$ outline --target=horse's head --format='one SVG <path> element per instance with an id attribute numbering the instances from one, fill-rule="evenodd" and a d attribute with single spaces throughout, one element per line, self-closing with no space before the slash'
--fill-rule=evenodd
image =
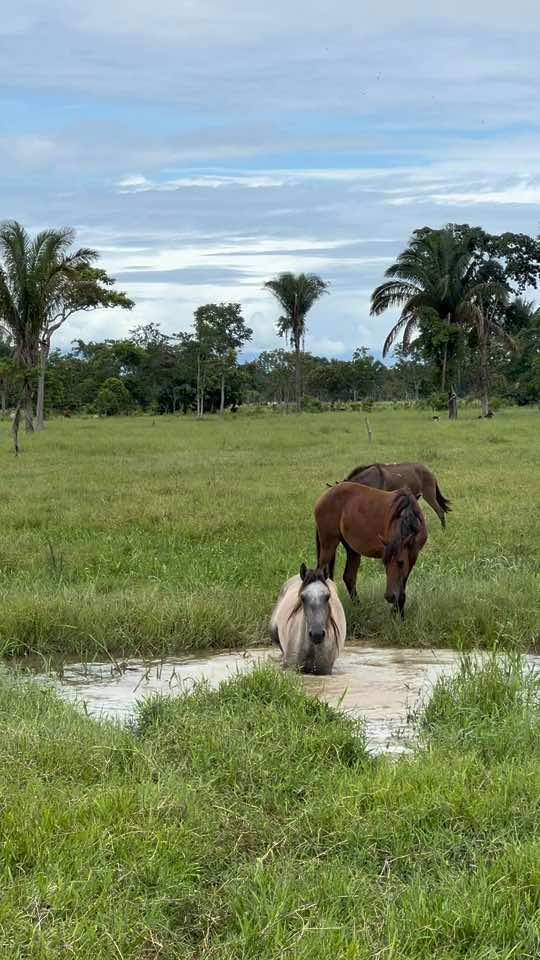
<path id="1" fill-rule="evenodd" d="M 326 569 L 307 569 L 304 563 L 300 569 L 301 584 L 299 591 L 299 604 L 302 604 L 309 640 L 317 646 L 325 640 L 331 618 L 330 603 L 330 590 L 327 582 L 328 576 Z"/>
<path id="2" fill-rule="evenodd" d="M 414 496 L 405 490 L 401 490 L 394 504 L 388 525 L 388 539 L 380 538 L 383 544 L 383 560 L 386 572 L 386 583 L 385 598 L 403 618 L 406 598 L 406 586 L 409 575 L 415 564 L 419 553 L 428 538 L 423 515 Z"/>

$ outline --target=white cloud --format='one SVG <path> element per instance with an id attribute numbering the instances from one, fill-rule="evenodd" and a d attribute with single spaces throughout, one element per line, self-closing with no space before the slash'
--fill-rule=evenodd
<path id="1" fill-rule="evenodd" d="M 450 206 L 475 206 L 484 204 L 493 205 L 540 205 L 540 182 L 517 181 L 499 186 L 495 184 L 489 185 L 484 181 L 477 185 L 475 190 L 463 190 L 456 189 L 445 192 L 431 192 L 427 190 L 422 193 L 411 194 L 393 197 L 388 197 L 385 201 L 388 205 L 403 206 L 415 204 L 430 204 Z"/>
<path id="2" fill-rule="evenodd" d="M 197 188 L 216 189 L 224 187 L 236 187 L 252 189 L 282 187 L 285 182 L 282 178 L 268 175 L 261 175 L 247 174 L 243 176 L 224 175 L 211 175 L 187 176 L 162 181 L 150 180 L 141 175 L 129 176 L 117 182 L 116 186 L 121 193 L 160 192 L 168 192 L 186 188 Z"/>

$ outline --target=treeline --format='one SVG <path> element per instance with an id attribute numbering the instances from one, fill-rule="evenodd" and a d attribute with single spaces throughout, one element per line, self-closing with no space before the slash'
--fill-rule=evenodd
<path id="1" fill-rule="evenodd" d="M 414 232 L 410 241 L 372 295 L 371 314 L 377 316 L 398 305 L 402 312 L 385 340 L 383 354 L 392 350 L 392 361 L 387 367 L 360 346 L 349 361 L 315 357 L 305 351 L 308 314 L 329 290 L 329 284 L 314 274 L 282 273 L 264 285 L 280 307 L 275 329 L 284 340 L 284 348 L 263 352 L 251 363 L 238 362 L 253 337 L 238 303 L 205 304 L 196 310 L 191 331 L 168 335 L 154 324 L 133 327 L 128 337 L 100 342 L 77 340 L 67 354 L 51 348 L 52 337 L 73 314 L 100 308 L 134 309 L 134 303 L 97 264 L 98 252 L 85 248 L 73 250 L 74 233 L 70 230 L 45 230 L 33 238 L 15 221 L 0 225 L 0 403 L 3 414 L 12 408 L 14 448 L 17 453 L 19 424 L 24 419 L 28 431 L 41 428 L 46 411 L 93 412 L 110 415 L 135 411 L 196 412 L 198 416 L 242 403 L 269 403 L 313 407 L 325 402 L 384 400 L 428 401 L 440 408 L 447 402 L 450 416 L 457 415 L 457 397 L 479 396 L 483 416 L 489 415 L 490 396 L 525 404 L 540 401 L 540 310 L 522 295 L 536 286 L 540 275 L 540 240 L 521 234 L 490 235 L 479 228 L 452 224 L 438 230 L 423 228 Z"/>
<path id="2" fill-rule="evenodd" d="M 155 323 L 134 328 L 127 338 L 98 342 L 77 340 L 69 353 L 56 350 L 50 354 L 46 373 L 45 412 L 49 415 L 66 412 L 111 415 L 140 412 L 167 413 L 211 413 L 248 403 L 277 404 L 288 410 L 296 404 L 296 352 L 283 349 L 261 352 L 255 360 L 240 363 L 238 346 L 216 355 L 207 345 L 203 355 L 194 332 L 166 336 Z M 440 390 L 440 369 L 436 359 L 425 358 L 423 341 L 421 337 L 406 351 L 401 347 L 395 348 L 395 363 L 388 366 L 373 357 L 365 347 L 356 350 L 351 360 L 328 359 L 301 352 L 301 380 L 304 408 L 315 409 L 322 403 L 381 401 L 423 401 L 441 409 L 447 404 L 447 393 Z M 523 303 L 520 311 L 515 305 L 506 325 L 516 344 L 510 353 L 495 345 L 491 357 L 492 397 L 520 404 L 540 402 L 540 312 Z M 455 386 L 460 399 L 478 397 L 480 385 L 475 343 L 463 340 L 454 371 Z M 15 405 L 18 386 L 8 373 L 11 365 L 10 347 L 0 340 L 0 401 L 4 412 Z M 202 311 L 234 308 L 238 305 L 207 305 Z"/>

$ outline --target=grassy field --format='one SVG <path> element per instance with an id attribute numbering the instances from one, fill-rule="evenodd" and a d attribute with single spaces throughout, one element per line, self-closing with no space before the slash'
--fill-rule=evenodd
<path id="1" fill-rule="evenodd" d="M 436 472 L 443 493 L 454 502 L 446 534 L 426 506 L 430 538 L 411 579 L 406 624 L 395 623 L 383 598 L 384 580 L 381 564 L 364 560 L 359 576 L 360 608 L 347 607 L 351 635 L 370 642 L 469 647 L 479 645 L 528 648 L 540 645 L 538 620 L 540 515 L 538 485 L 540 415 L 537 410 L 504 410 L 489 423 L 476 419 L 476 411 L 465 411 L 459 422 L 433 421 L 429 412 L 385 409 L 369 414 L 375 438 L 368 447 L 363 414 L 352 412 L 220 419 L 148 418 L 50 421 L 44 433 L 23 439 L 24 452 L 17 460 L 11 455 L 7 423 L 2 424 L 3 495 L 0 501 L 0 649 L 6 653 L 69 653 L 91 657 L 105 652 L 159 654 L 197 647 L 250 644 L 263 639 L 272 603 L 283 580 L 304 561 L 314 562 L 313 503 L 328 481 L 336 480 L 358 462 L 422 460 Z"/>
<path id="2" fill-rule="evenodd" d="M 270 669 L 232 680 L 216 692 L 200 687 L 193 695 L 145 702 L 132 729 L 92 721 L 46 691 L 20 681 L 0 683 L 0 823 L 1 855 L 0 956 L 16 960 L 281 960 L 535 960 L 540 954 L 540 704 L 538 680 L 522 676 L 515 658 L 503 666 L 489 660 L 480 670 L 465 663 L 457 679 L 438 683 L 423 718 L 424 742 L 412 757 L 396 761 L 366 756 L 361 731 L 350 721 L 302 693 L 297 680 Z"/>

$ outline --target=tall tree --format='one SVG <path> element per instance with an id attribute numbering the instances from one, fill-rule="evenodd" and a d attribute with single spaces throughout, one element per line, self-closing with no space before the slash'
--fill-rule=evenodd
<path id="1" fill-rule="evenodd" d="M 287 410 L 290 396 L 292 394 L 293 372 L 292 354 L 280 348 L 272 351 L 262 351 L 255 362 L 256 378 L 257 384 L 264 398 L 282 404 Z"/>
<path id="2" fill-rule="evenodd" d="M 196 396 L 197 416 L 200 420 L 204 415 L 206 384 L 208 373 L 208 366 L 212 351 L 213 331 L 206 314 L 206 308 L 202 306 L 195 311 L 194 320 L 197 371 L 196 376 Z M 188 340 L 184 338 L 184 347 L 188 347 Z"/>
<path id="3" fill-rule="evenodd" d="M 489 340 L 495 336 L 506 338 L 502 318 L 509 294 L 536 285 L 540 272 L 540 242 L 522 234 L 491 235 L 479 228 L 462 225 L 450 224 L 439 230 L 425 228 L 415 231 L 409 245 L 385 273 L 390 279 L 376 288 L 372 296 L 371 314 L 378 315 L 393 306 L 402 306 L 400 317 L 388 335 L 384 345 L 385 355 L 400 334 L 405 350 L 409 346 L 414 332 L 424 324 L 433 326 L 433 316 L 441 330 L 432 330 L 432 342 L 443 342 L 441 370 L 441 389 L 445 390 L 449 353 L 449 348 L 454 332 L 463 329 L 475 332 L 479 348 L 479 378 L 483 416 L 489 411 Z M 459 341 L 459 335 L 453 338 L 456 345 Z"/>
<path id="4" fill-rule="evenodd" d="M 39 369 L 36 410 L 36 429 L 41 430 L 44 424 L 44 402 L 46 369 L 50 352 L 52 337 L 73 314 L 98 309 L 118 307 L 131 310 L 135 304 L 124 292 L 114 289 L 115 280 L 108 275 L 105 270 L 89 266 L 85 266 L 77 272 L 65 277 L 58 283 L 56 292 L 43 323 L 39 338 Z"/>
<path id="5" fill-rule="evenodd" d="M 301 410 L 302 400 L 301 371 L 301 350 L 306 330 L 306 316 L 317 301 L 328 290 L 329 284 L 314 274 L 296 274 L 285 272 L 266 282 L 264 286 L 273 294 L 284 312 L 277 322 L 278 333 L 286 338 L 290 337 L 295 352 L 295 382 L 296 404 L 297 410 Z"/>
<path id="6" fill-rule="evenodd" d="M 439 325 L 439 338 L 443 345 L 441 367 L 441 390 L 445 390 L 452 330 L 460 321 L 460 316 L 468 299 L 468 289 L 474 281 L 474 267 L 471 252 L 450 230 L 428 231 L 424 229 L 414 232 L 408 246 L 384 273 L 389 279 L 374 290 L 371 303 L 371 315 L 379 315 L 394 306 L 402 306 L 399 318 L 386 337 L 383 349 L 383 357 L 387 354 L 399 336 L 406 351 L 423 319 L 435 315 Z"/>
<path id="7" fill-rule="evenodd" d="M 89 267 L 98 254 L 85 247 L 70 253 L 74 238 L 72 229 L 50 230 L 41 231 L 33 240 L 21 225 L 14 220 L 3 224 L 0 228 L 0 320 L 12 336 L 14 343 L 14 362 L 20 373 L 20 389 L 13 422 L 13 434 L 15 453 L 19 453 L 18 436 L 21 412 L 24 408 L 28 430 L 33 431 L 32 397 L 34 372 L 38 364 L 40 337 L 62 288 L 66 293 L 71 282 L 76 282 L 82 270 Z"/>
<path id="8" fill-rule="evenodd" d="M 207 304 L 197 309 L 195 316 L 195 323 L 206 344 L 208 357 L 214 362 L 218 373 L 220 385 L 220 412 L 223 413 L 225 404 L 225 384 L 227 372 L 235 367 L 237 360 L 237 351 L 246 343 L 252 339 L 253 332 L 246 324 L 242 316 L 240 303 L 220 303 L 218 304 Z"/>

